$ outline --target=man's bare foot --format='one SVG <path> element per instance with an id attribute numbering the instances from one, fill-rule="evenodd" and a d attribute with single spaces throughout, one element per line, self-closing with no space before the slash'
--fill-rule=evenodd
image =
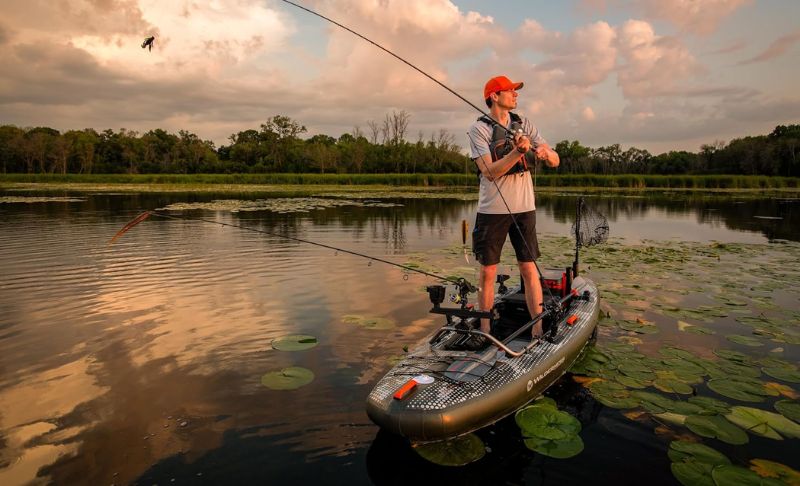
<path id="1" fill-rule="evenodd" d="M 532 333 L 532 337 L 535 339 L 540 338 L 544 335 L 543 334 L 542 324 L 541 321 L 539 322 L 533 326 Z"/>

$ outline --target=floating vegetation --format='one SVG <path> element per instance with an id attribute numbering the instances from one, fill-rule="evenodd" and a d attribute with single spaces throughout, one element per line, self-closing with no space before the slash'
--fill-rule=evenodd
<path id="1" fill-rule="evenodd" d="M 685 441 L 672 441 L 669 446 L 668 455 L 671 461 L 676 462 L 696 462 L 713 465 L 732 464 L 726 456 L 712 448 L 700 443 Z"/>
<path id="2" fill-rule="evenodd" d="M 764 401 L 765 397 L 770 395 L 769 391 L 762 385 L 756 384 L 750 382 L 733 379 L 716 378 L 708 381 L 707 385 L 710 389 L 723 396 L 746 402 L 760 402 Z"/>
<path id="3" fill-rule="evenodd" d="M 749 439 L 746 433 L 741 429 L 729 421 L 725 417 L 714 415 L 715 416 L 693 415 L 687 417 L 685 425 L 693 432 L 704 437 L 715 438 L 727 443 L 735 445 L 741 445 L 747 443 Z"/>
<path id="4" fill-rule="evenodd" d="M 752 459 L 750 462 L 750 469 L 763 478 L 773 478 L 782 481 L 786 484 L 795 486 L 800 485 L 800 472 L 797 471 L 785 465 L 776 462 L 763 459 Z"/>
<path id="5" fill-rule="evenodd" d="M 766 367 L 761 370 L 769 376 L 780 380 L 789 382 L 794 383 L 800 383 L 800 371 L 792 369 L 788 369 L 783 367 Z"/>
<path id="6" fill-rule="evenodd" d="M 395 327 L 395 323 L 392 319 L 379 317 L 368 317 L 357 315 L 346 315 L 342 317 L 342 322 L 357 325 L 367 329 L 380 330 L 387 330 Z"/>
<path id="7" fill-rule="evenodd" d="M 175 203 L 159 209 L 173 211 L 200 210 L 238 212 L 263 211 L 270 211 L 280 213 L 305 213 L 316 210 L 348 206 L 373 207 L 390 207 L 401 206 L 401 204 L 365 199 L 352 199 L 312 197 L 297 197 L 293 198 L 275 198 L 250 200 L 228 199 L 214 200 L 209 202 Z"/>
<path id="8" fill-rule="evenodd" d="M 314 373 L 308 369 L 300 367 L 289 367 L 276 371 L 270 372 L 262 376 L 261 383 L 266 387 L 275 390 L 293 390 L 311 383 L 315 377 Z"/>
<path id="9" fill-rule="evenodd" d="M 318 345 L 318 341 L 316 337 L 308 335 L 290 335 L 274 339 L 271 343 L 272 348 L 281 351 L 300 351 L 310 349 Z"/>
<path id="10" fill-rule="evenodd" d="M 794 401 L 784 400 L 780 400 L 774 404 L 775 409 L 779 411 L 783 415 L 789 419 L 800 422 L 800 403 Z"/>
<path id="11" fill-rule="evenodd" d="M 753 347 L 763 346 L 763 343 L 758 339 L 751 336 L 737 335 L 729 335 L 725 337 L 731 341 L 735 343 Z"/>
<path id="12" fill-rule="evenodd" d="M 478 436 L 474 434 L 468 434 L 446 441 L 435 442 L 416 445 L 413 448 L 421 457 L 430 462 L 439 465 L 452 467 L 465 465 L 479 460 L 485 456 L 486 448 L 484 444 Z"/>
<path id="13" fill-rule="evenodd" d="M 790 438 L 800 438 L 800 425 L 790 420 L 784 416 L 776 413 L 754 408 L 741 406 L 735 406 L 731 408 L 731 413 L 724 416 L 731 422 L 754 434 L 772 439 L 781 440 L 785 437 Z"/>
<path id="14" fill-rule="evenodd" d="M 83 202 L 87 200 L 82 198 L 66 197 L 42 196 L 2 196 L 0 199 L 0 204 L 6 203 L 7 204 L 17 204 L 52 203 L 50 202 L 67 203 Z"/>
<path id="15" fill-rule="evenodd" d="M 547 456 L 560 459 L 572 457 L 580 453 L 584 447 L 583 442 L 579 435 L 581 424 L 576 418 L 565 412 L 559 411 L 552 400 L 539 400 L 533 404 L 518 411 L 515 415 L 515 420 L 522 432 L 526 447 L 534 451 Z"/>

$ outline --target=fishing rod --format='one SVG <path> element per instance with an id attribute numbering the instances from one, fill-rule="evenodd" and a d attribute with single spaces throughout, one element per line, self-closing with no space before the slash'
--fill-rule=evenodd
<path id="1" fill-rule="evenodd" d="M 479 112 L 495 126 L 502 128 L 507 135 L 516 136 L 516 131 L 507 127 L 495 120 L 486 112 L 468 100 L 458 93 L 410 62 L 386 48 L 352 29 L 336 21 L 313 10 L 288 0 L 281 0 L 284 2 L 325 20 L 347 31 L 371 44 L 392 56 L 417 71 L 466 103 Z M 533 255 L 530 247 L 527 241 L 524 237 L 520 227 L 505 198 L 496 180 L 493 176 L 491 179 L 514 225 L 521 237 L 529 254 Z M 492 172 L 482 157 L 478 157 L 489 174 Z M 541 279 L 542 272 L 534 258 L 533 262 Z M 548 294 L 553 297 L 551 290 L 546 285 L 542 285 Z M 544 312 L 544 308 L 539 312 Z M 521 155 L 525 157 L 526 153 Z"/>
<path id="2" fill-rule="evenodd" d="M 458 287 L 460 298 L 466 297 L 466 293 L 476 291 L 475 287 L 464 278 L 446 277 L 381 258 L 338 247 L 291 236 L 280 233 L 202 218 L 176 216 L 150 210 L 140 214 L 120 229 L 108 243 L 112 244 L 130 229 L 152 216 L 175 220 L 197 221 L 259 233 L 308 244 L 360 257 L 398 267 L 410 272 L 413 272 L 454 284 Z M 466 306 L 465 300 L 462 306 Z"/>

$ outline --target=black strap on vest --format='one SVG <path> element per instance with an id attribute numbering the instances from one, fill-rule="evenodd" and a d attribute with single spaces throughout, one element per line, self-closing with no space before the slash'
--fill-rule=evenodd
<path id="1" fill-rule="evenodd" d="M 492 138 L 490 142 L 490 154 L 493 162 L 502 158 L 515 149 L 512 137 L 510 131 L 501 126 L 498 122 L 487 116 L 482 116 L 477 120 L 485 123 L 493 128 Z M 517 164 L 504 175 L 508 175 L 520 173 L 529 170 L 528 163 L 528 157 L 530 153 L 520 160 Z M 522 120 L 520 116 L 513 112 L 509 112 L 512 129 L 515 124 L 522 127 Z M 477 176 L 480 178 L 482 174 L 478 167 Z"/>

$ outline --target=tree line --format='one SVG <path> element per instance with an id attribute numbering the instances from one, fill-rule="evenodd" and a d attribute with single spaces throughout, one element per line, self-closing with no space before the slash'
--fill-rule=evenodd
<path id="1" fill-rule="evenodd" d="M 305 126 L 287 116 L 275 115 L 257 128 L 231 134 L 227 144 L 216 147 L 214 143 L 182 129 L 176 135 L 159 128 L 142 134 L 127 129 L 96 131 L 92 129 L 60 131 L 47 127 L 22 128 L 12 125 L 0 125 L 0 172 L 7 173 L 159 174 L 232 173 L 347 173 L 354 174 L 399 173 L 470 173 L 475 171 L 474 165 L 455 141 L 455 136 L 443 129 L 429 133 L 418 132 L 412 139 L 408 132 L 410 115 L 403 110 L 392 112 L 379 121 L 369 120 L 364 131 L 359 126 L 337 138 L 322 134 L 301 138 L 307 131 Z M 800 176 L 800 125 L 780 125 L 768 135 L 750 136 L 701 146 L 700 152 L 672 151 L 657 155 L 634 147 L 624 150 L 617 144 L 596 148 L 587 147 L 576 141 L 563 140 L 554 147 L 563 161 L 557 172 L 571 174 L 722 174 Z"/>

